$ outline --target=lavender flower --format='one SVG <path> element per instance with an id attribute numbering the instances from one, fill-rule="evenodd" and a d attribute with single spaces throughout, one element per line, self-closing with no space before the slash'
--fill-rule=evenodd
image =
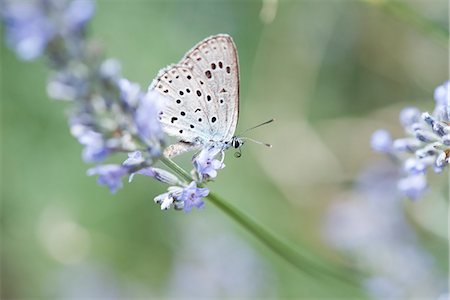
<path id="1" fill-rule="evenodd" d="M 94 10 L 94 3 L 89 0 L 76 0 L 72 1 L 62 0 L 9 1 L 2 2 L 2 16 L 6 26 L 6 38 L 8 46 L 14 49 L 19 57 L 24 60 L 32 60 L 43 54 L 49 44 L 58 37 L 72 41 L 76 43 L 81 35 L 88 20 L 92 17 Z"/>
<path id="2" fill-rule="evenodd" d="M 386 152 L 386 153 L 390 151 L 392 146 L 392 139 L 390 133 L 385 130 L 377 130 L 372 136 L 371 141 L 371 145 L 373 149 L 379 152 Z"/>
<path id="3" fill-rule="evenodd" d="M 328 242 L 335 248 L 354 258 L 357 265 L 368 277 L 364 278 L 364 286 L 374 299 L 409 299 L 413 298 L 436 299 L 446 288 L 446 277 L 442 272 L 431 254 L 418 243 L 417 237 L 405 214 L 395 181 L 398 180 L 398 171 L 391 165 L 377 165 L 368 167 L 359 177 L 352 191 L 346 191 L 337 196 L 335 201 L 330 207 L 325 219 L 324 233 Z M 422 181 L 412 185 L 413 189 L 421 190 Z M 422 180 L 417 178 L 424 175 L 418 173 L 416 180 Z"/>
<path id="4" fill-rule="evenodd" d="M 85 162 L 99 162 L 106 158 L 110 151 L 105 147 L 102 135 L 100 133 L 92 131 L 91 129 L 78 123 L 74 123 L 71 127 L 71 132 L 73 136 L 77 138 L 80 143 L 86 147 L 83 150 L 82 157 Z"/>
<path id="5" fill-rule="evenodd" d="M 163 101 L 162 96 L 157 93 L 158 92 L 150 91 L 147 94 L 143 95 L 139 98 L 139 103 L 135 113 L 134 118 L 139 135 L 146 143 L 153 155 L 158 156 L 160 155 L 160 146 L 164 139 L 164 135 L 163 133 L 161 124 L 158 117 L 161 105 Z"/>
<path id="6" fill-rule="evenodd" d="M 192 181 L 191 183 L 183 188 L 178 186 L 173 186 L 169 187 L 168 192 L 160 195 L 154 198 L 155 203 L 160 204 L 162 210 L 166 210 L 170 208 L 173 203 L 175 209 L 179 210 L 183 209 L 186 213 L 187 212 L 191 211 L 193 207 L 201 208 L 204 206 L 204 202 L 201 200 L 209 194 L 209 190 L 206 188 L 198 188 L 196 182 Z"/>
<path id="7" fill-rule="evenodd" d="M 102 165 L 89 169 L 87 172 L 88 176 L 97 175 L 99 176 L 97 180 L 98 184 L 108 186 L 109 190 L 114 193 L 123 186 L 122 181 L 122 177 L 128 174 L 128 168 L 118 165 Z"/>
<path id="8" fill-rule="evenodd" d="M 15 50 L 18 56 L 24 60 L 31 60 L 41 55 L 45 49 L 49 40 L 54 37 L 55 31 L 52 25 L 46 17 L 43 7 L 34 2 L 27 2 L 13 3 L 11 0 L 3 3 L 2 7 L 3 13 L 2 13 L 6 28 L 6 39 L 8 46 Z"/>
<path id="9" fill-rule="evenodd" d="M 21 59 L 30 60 L 44 54 L 47 56 L 49 65 L 53 71 L 47 83 L 47 93 L 51 98 L 69 101 L 73 106 L 70 116 L 70 129 L 73 136 L 84 146 L 82 154 L 83 160 L 88 163 L 100 163 L 114 154 L 128 154 L 128 158 L 120 165 L 105 164 L 97 166 L 88 170 L 88 175 L 98 175 L 98 184 L 107 186 L 113 194 L 122 186 L 122 177 L 129 175 L 130 183 L 136 174 L 143 175 L 169 185 L 168 192 L 156 197 L 155 201 L 160 204 L 162 209 L 174 208 L 180 210 L 190 211 L 194 207 L 200 208 L 204 205 L 202 198 L 208 195 L 208 188 L 198 188 L 197 184 L 217 177 L 217 170 L 224 167 L 223 162 L 215 158 L 222 150 L 215 148 L 204 149 L 193 161 L 198 176 L 194 176 L 198 182 L 194 181 L 188 184 L 170 172 L 153 166 L 161 157 L 165 143 L 165 135 L 158 117 L 166 98 L 151 89 L 145 94 L 138 85 L 122 77 L 120 62 L 114 59 L 102 59 L 97 47 L 88 43 L 85 36 L 87 22 L 92 18 L 95 9 L 93 0 L 37 0 L 26 2 L 8 0 L 2 3 L 2 15 L 5 25 L 7 43 Z"/>
<path id="10" fill-rule="evenodd" d="M 398 189 L 410 198 L 415 199 L 419 198 L 425 191 L 427 187 L 426 170 L 430 168 L 437 173 L 441 172 L 450 162 L 450 103 L 449 94 L 450 83 L 447 82 L 435 89 L 434 95 L 436 104 L 433 114 L 429 114 L 428 112 L 420 113 L 419 109 L 411 107 L 403 109 L 400 114 L 400 122 L 404 126 L 406 137 L 391 141 L 389 133 L 383 130 L 376 131 L 372 136 L 372 148 L 378 152 L 387 153 L 403 163 L 403 170 L 406 176 L 398 182 Z"/>
<path id="11" fill-rule="evenodd" d="M 202 198 L 207 196 L 209 194 L 209 190 L 206 188 L 198 188 L 195 181 L 193 181 L 184 189 L 181 195 L 180 200 L 183 201 L 184 205 L 184 211 L 188 212 L 192 210 L 193 207 L 202 208 L 204 205 L 204 201 L 203 203 Z"/>
<path id="12" fill-rule="evenodd" d="M 218 160 L 215 158 L 221 151 L 221 149 L 216 147 L 212 147 L 210 148 L 205 148 L 193 159 L 193 163 L 196 171 L 200 180 L 207 180 L 215 178 L 218 175 L 216 170 L 224 168 L 225 166 L 223 162 Z"/>

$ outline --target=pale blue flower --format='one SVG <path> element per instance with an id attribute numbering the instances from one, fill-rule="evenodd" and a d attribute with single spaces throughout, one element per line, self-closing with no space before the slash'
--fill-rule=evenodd
<path id="1" fill-rule="evenodd" d="M 78 47 L 80 37 L 82 36 L 84 27 L 93 15 L 95 6 L 93 1 L 89 0 L 75 0 L 71 1 L 63 0 L 45 0 L 21 1 L 5 0 L 2 6 L 2 15 L 5 26 L 6 34 L 6 38 L 8 46 L 15 50 L 17 54 L 21 59 L 28 60 L 32 60 L 43 54 L 49 44 L 57 37 L 64 39 L 74 48 Z M 75 49 L 65 49 L 70 51 Z"/>
<path id="2" fill-rule="evenodd" d="M 375 151 L 382 152 L 387 152 L 391 151 L 392 145 L 392 139 L 390 134 L 388 131 L 379 129 L 372 134 L 371 141 L 371 146 Z"/>
<path id="3" fill-rule="evenodd" d="M 192 210 L 193 207 L 202 208 L 204 205 L 204 201 L 203 203 L 202 198 L 206 197 L 209 193 L 209 190 L 206 188 L 198 188 L 195 181 L 193 181 L 185 188 L 184 188 L 180 198 L 178 200 L 183 201 L 184 205 L 184 211 L 188 212 Z"/>
<path id="4" fill-rule="evenodd" d="M 427 189 L 426 170 L 431 169 L 438 174 L 450 163 L 450 127 L 449 118 L 450 106 L 449 93 L 450 83 L 447 82 L 435 89 L 434 97 L 436 104 L 433 114 L 427 112 L 421 113 L 417 108 L 409 107 L 402 110 L 400 114 L 400 121 L 404 128 L 406 137 L 397 139 L 392 141 L 389 133 L 383 130 L 378 130 L 373 134 L 371 142 L 374 149 L 378 151 L 387 153 L 397 161 L 402 163 L 405 177 L 398 182 L 398 187 L 404 194 L 413 199 L 417 199 Z"/>
<path id="5" fill-rule="evenodd" d="M 141 92 L 141 90 L 139 84 L 131 82 L 128 80 L 123 78 L 118 81 L 120 92 L 120 99 L 130 107 L 134 108 L 137 106 Z"/>
<path id="6" fill-rule="evenodd" d="M 134 120 L 136 124 L 137 129 L 140 136 L 147 144 L 152 155 L 156 156 L 160 155 L 159 151 L 162 143 L 164 139 L 164 135 L 161 124 L 159 121 L 159 113 L 161 105 L 163 100 L 161 95 L 154 91 L 149 91 L 147 94 L 143 95 L 139 98 L 139 102 L 134 116 Z"/>
<path id="7" fill-rule="evenodd" d="M 423 195 L 427 188 L 427 180 L 425 174 L 421 173 L 417 173 L 417 174 L 410 175 L 406 177 L 399 180 L 398 183 L 398 189 L 405 195 L 411 199 L 414 200 L 418 199 L 419 197 Z"/>
<path id="8" fill-rule="evenodd" d="M 406 127 L 406 126 L 410 126 L 415 123 L 420 122 L 420 119 L 421 113 L 419 109 L 415 107 L 407 107 L 403 109 L 402 109 L 399 116 L 401 124 Z"/>
<path id="9" fill-rule="evenodd" d="M 173 204 L 175 209 L 179 210 L 183 209 L 184 204 L 180 199 L 183 192 L 183 188 L 178 186 L 172 186 L 168 188 L 168 192 L 162 194 L 155 197 L 154 199 L 155 203 L 161 205 L 161 210 L 168 210 Z"/>
<path id="10" fill-rule="evenodd" d="M 128 153 L 128 157 L 123 163 L 124 166 L 130 167 L 138 165 L 144 162 L 145 160 L 142 155 L 142 152 L 140 151 L 136 151 Z"/>
<path id="11" fill-rule="evenodd" d="M 2 16 L 5 24 L 6 38 L 8 46 L 14 49 L 19 57 L 24 60 L 31 60 L 39 56 L 45 51 L 48 41 L 54 37 L 55 33 L 55 29 L 45 14 L 44 7 L 41 2 L 35 1 L 27 2 L 23 1 L 21 2 L 5 1 L 2 6 Z"/>
<path id="12" fill-rule="evenodd" d="M 216 170 L 224 168 L 225 164 L 221 161 L 215 158 L 221 151 L 221 149 L 216 147 L 212 147 L 210 148 L 203 148 L 201 152 L 193 159 L 193 163 L 197 173 L 200 180 L 207 180 L 215 178 L 218 175 Z"/>
<path id="13" fill-rule="evenodd" d="M 102 165 L 92 168 L 87 171 L 88 176 L 98 175 L 98 181 L 97 179 L 98 184 L 107 186 L 112 193 L 114 193 L 123 186 L 122 177 L 128 174 L 128 168 L 120 165 L 109 164 L 111 165 Z"/>
<path id="14" fill-rule="evenodd" d="M 95 10 L 95 3 L 91 0 L 72 0 L 66 10 L 64 14 L 67 25 L 68 23 L 68 28 L 73 31 L 79 30 L 80 28 L 84 27 L 87 22 L 91 19 L 94 14 Z"/>
<path id="15" fill-rule="evenodd" d="M 446 81 L 440 86 L 435 89 L 434 94 L 434 98 L 437 103 L 437 105 L 449 105 L 450 89 L 450 81 Z"/>

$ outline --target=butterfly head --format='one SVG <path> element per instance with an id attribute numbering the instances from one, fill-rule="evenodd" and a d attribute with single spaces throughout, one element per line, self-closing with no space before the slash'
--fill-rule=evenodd
<path id="1" fill-rule="evenodd" d="M 244 142 L 242 138 L 237 136 L 234 136 L 231 141 L 231 145 L 236 149 L 238 149 L 243 146 Z"/>

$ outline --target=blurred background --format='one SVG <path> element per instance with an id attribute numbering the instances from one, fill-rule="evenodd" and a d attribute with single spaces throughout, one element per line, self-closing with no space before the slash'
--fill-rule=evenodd
<path id="1" fill-rule="evenodd" d="M 89 166 L 81 161 L 81 145 L 70 135 L 66 118 L 67 104 L 49 100 L 45 91 L 48 72 L 44 58 L 30 63 L 21 62 L 2 42 L 1 55 L 1 179 L 1 297 L 5 299 L 48 298 L 244 298 L 367 298 L 392 299 L 411 298 L 436 299 L 445 293 L 448 267 L 447 227 L 448 179 L 445 174 L 432 176 L 430 190 L 423 199 L 413 202 L 402 198 L 394 191 L 398 175 L 395 167 L 383 156 L 372 152 L 369 143 L 372 132 L 379 128 L 389 129 L 397 137 L 404 135 L 397 116 L 403 106 L 414 105 L 425 111 L 433 110 L 433 90 L 448 78 L 448 45 L 436 32 L 448 29 L 448 1 L 442 0 L 400 2 L 410 8 L 403 10 L 390 9 L 380 1 L 97 1 L 96 14 L 89 28 L 91 37 L 99 41 L 108 56 L 121 60 L 125 77 L 147 87 L 160 68 L 178 61 L 195 43 L 210 35 L 227 32 L 234 38 L 239 53 L 241 76 L 240 118 L 237 132 L 273 117 L 276 122 L 247 134 L 253 138 L 274 144 L 272 150 L 248 142 L 239 160 L 228 151 L 225 162 L 227 166 L 210 186 L 212 190 L 297 247 L 316 254 L 325 264 L 354 263 L 368 274 L 360 290 L 303 274 L 273 254 L 212 204 L 187 214 L 174 211 L 162 212 L 152 199 L 167 187 L 140 176 L 114 195 L 85 174 Z M 186 162 L 191 158 L 186 155 L 177 161 Z M 420 20 L 427 20 L 431 26 L 423 26 Z"/>

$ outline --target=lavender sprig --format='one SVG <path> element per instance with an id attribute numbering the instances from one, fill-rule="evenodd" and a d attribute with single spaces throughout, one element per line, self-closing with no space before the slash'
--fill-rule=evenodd
<path id="1" fill-rule="evenodd" d="M 419 109 L 412 107 L 407 107 L 400 112 L 400 121 L 404 128 L 406 137 L 393 140 L 388 132 L 384 130 L 377 130 L 372 136 L 371 142 L 372 148 L 376 151 L 388 154 L 403 165 L 404 178 L 398 181 L 398 188 L 403 194 L 412 199 L 416 199 L 423 195 L 428 186 L 426 176 L 427 169 L 431 169 L 436 173 L 440 173 L 447 167 L 450 162 L 450 82 L 448 81 L 435 89 L 434 98 L 436 103 L 435 108 L 432 114 L 427 112 L 421 113 Z"/>
<path id="2" fill-rule="evenodd" d="M 215 159 L 221 149 L 206 149 L 193 158 L 194 168 L 192 172 L 194 180 L 188 176 L 181 178 L 169 171 L 151 167 L 162 158 L 166 138 L 159 121 L 158 115 L 165 100 L 160 94 L 151 90 L 143 92 L 138 84 L 130 81 L 122 76 L 120 63 L 113 59 L 103 59 L 95 43 L 86 41 L 86 27 L 94 12 L 94 2 L 90 0 L 37 0 L 29 2 L 8 1 L 4 3 L 2 16 L 6 26 L 6 38 L 9 45 L 21 59 L 31 60 L 43 55 L 47 58 L 52 71 L 48 81 L 47 90 L 50 97 L 72 103 L 69 124 L 72 135 L 84 146 L 82 157 L 85 162 L 98 164 L 88 170 L 88 175 L 97 175 L 99 184 L 107 186 L 113 194 L 123 186 L 122 181 L 123 177 L 143 174 L 170 185 L 169 190 L 178 191 L 177 197 L 172 197 L 177 205 L 172 207 L 189 211 L 194 207 L 203 208 L 202 198 L 210 192 L 202 185 L 217 175 L 216 169 L 223 168 L 224 164 Z M 129 156 L 122 165 L 101 164 L 107 159 L 116 154 Z M 164 210 L 172 206 L 166 201 L 154 201 Z M 165 198 L 166 192 L 154 199 Z M 178 173 L 172 162 L 172 172 Z M 162 159 L 167 162 L 167 158 Z"/>
<path id="3" fill-rule="evenodd" d="M 155 197 L 155 202 L 159 204 L 163 210 L 173 207 L 179 210 L 190 211 L 193 207 L 202 208 L 205 197 L 240 224 L 281 257 L 301 270 L 348 283 L 355 287 L 359 286 L 353 276 L 347 274 L 348 270 L 333 266 L 325 266 L 299 253 L 263 227 L 222 199 L 209 191 L 205 184 L 217 176 L 217 170 L 223 168 L 224 155 L 222 151 L 214 148 L 204 149 L 193 158 L 192 176 L 186 171 L 162 154 L 166 146 L 165 135 L 158 120 L 158 114 L 163 98 L 153 91 L 143 92 L 138 84 L 123 78 L 120 64 L 116 59 L 104 59 L 97 44 L 86 40 L 87 23 L 93 15 L 95 6 L 93 0 L 37 0 L 26 2 L 4 0 L 1 4 L 2 18 L 5 25 L 7 43 L 22 60 L 32 60 L 44 55 L 52 72 L 48 80 L 47 91 L 51 98 L 67 101 L 72 104 L 69 121 L 71 132 L 84 147 L 82 155 L 84 162 L 97 164 L 88 170 L 88 175 L 97 175 L 99 184 L 107 186 L 113 193 L 122 187 L 123 178 L 128 176 L 130 182 L 136 174 L 144 175 L 169 185 L 167 192 Z M 122 164 L 107 164 L 103 162 L 114 155 L 119 155 L 124 160 Z M 164 170 L 153 166 L 160 161 L 171 170 Z"/>

